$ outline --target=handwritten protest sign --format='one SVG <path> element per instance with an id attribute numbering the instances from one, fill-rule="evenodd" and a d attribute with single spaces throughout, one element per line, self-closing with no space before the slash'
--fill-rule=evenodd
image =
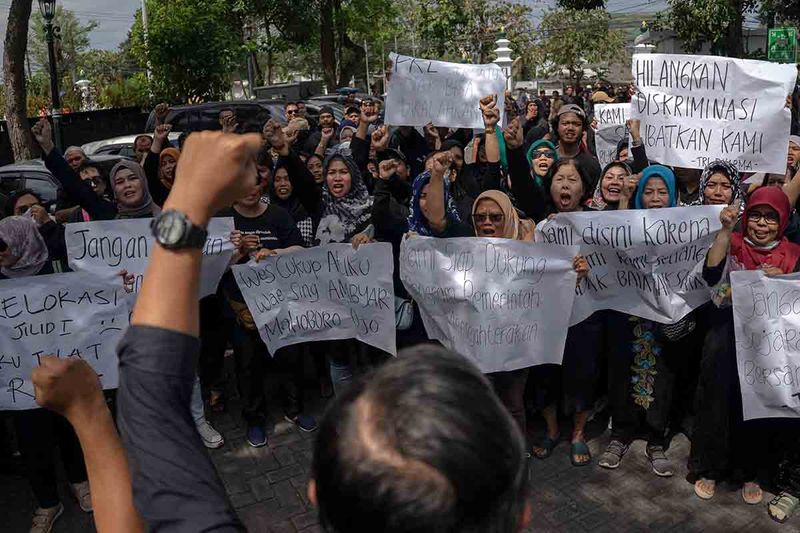
<path id="1" fill-rule="evenodd" d="M 596 104 L 594 108 L 595 117 L 598 124 L 598 128 L 595 132 L 595 140 L 596 152 L 601 168 L 615 160 L 617 146 L 621 140 L 627 139 L 628 133 L 625 124 L 630 117 L 630 104 Z"/>
<path id="2" fill-rule="evenodd" d="M 744 420 L 777 417 L 800 417 L 800 274 L 768 278 L 762 271 L 737 271 L 731 273 L 731 277 L 737 362 L 743 407 Z"/>
<path id="3" fill-rule="evenodd" d="M 497 106 L 501 113 L 500 121 L 502 125 L 506 79 L 501 68 L 495 64 L 476 65 L 452 63 L 417 58 L 391 53 L 390 58 L 392 65 L 386 105 L 386 123 L 394 125 L 423 126 L 430 122 L 437 126 L 457 128 L 483 128 L 483 118 L 478 104 L 482 97 L 494 94 L 498 96 Z"/>
<path id="4" fill-rule="evenodd" d="M 796 77 L 795 66 L 758 61 L 709 56 L 658 54 L 641 54 L 633 56 L 632 73 L 638 90 L 631 103 L 632 115 L 642 121 L 642 139 L 650 159 L 657 160 L 664 164 L 692 168 L 703 168 L 710 160 L 721 159 L 729 161 L 743 171 L 756 171 L 784 173 L 791 113 L 786 107 L 786 97 L 792 93 Z"/>
<path id="5" fill-rule="evenodd" d="M 151 219 L 127 219 L 67 224 L 65 233 L 69 265 L 73 270 L 93 273 L 110 283 L 119 283 L 120 278 L 118 274 L 122 269 L 135 276 L 134 293 L 139 291 L 150 254 L 156 244 L 150 228 Z M 234 249 L 229 237 L 234 228 L 233 218 L 212 218 L 208 226 L 208 238 L 203 251 L 200 293 L 201 297 L 214 293 L 221 278 L 230 261 Z"/>
<path id="6" fill-rule="evenodd" d="M 116 348 L 128 324 L 129 311 L 121 281 L 114 285 L 105 284 L 92 274 L 72 272 L 0 281 L 0 410 L 19 410 L 36 408 L 30 372 L 38 365 L 41 356 L 82 357 L 99 373 L 103 388 L 116 388 L 118 380 Z"/>
<path id="7" fill-rule="evenodd" d="M 416 237 L 405 240 L 401 245 L 400 266 L 401 279 L 420 310 L 428 335 L 471 360 L 485 373 L 514 370 L 544 363 L 561 364 L 576 277 L 572 263 L 578 247 L 528 243 L 508 239 L 466 238 L 446 239 Z"/>
<path id="8" fill-rule="evenodd" d="M 662 323 L 674 323 L 694 309 L 710 299 L 709 291 L 702 277 L 702 267 L 707 251 L 720 227 L 719 216 L 722 206 L 700 206 L 665 209 L 562 213 L 537 227 L 536 240 L 554 244 L 577 245 L 590 264 L 591 272 L 577 287 L 570 324 L 574 325 L 600 309 L 612 309 Z"/>
<path id="9" fill-rule="evenodd" d="M 361 245 L 357 251 L 350 244 L 333 244 L 269 257 L 261 262 L 232 266 L 235 279 L 263 339 L 272 354 L 283 346 L 312 341 L 354 338 L 392 354 L 396 354 L 392 250 L 388 243 Z"/>

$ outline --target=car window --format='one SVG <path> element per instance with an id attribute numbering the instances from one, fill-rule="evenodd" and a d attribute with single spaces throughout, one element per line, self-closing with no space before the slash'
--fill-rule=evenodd
<path id="1" fill-rule="evenodd" d="M 43 201 L 48 203 L 55 202 L 58 190 L 55 184 L 49 180 L 31 177 L 27 177 L 26 179 L 24 188 L 31 189 L 42 197 Z"/>
<path id="2" fill-rule="evenodd" d="M 16 191 L 22 188 L 22 178 L 12 175 L 0 175 L 0 193 L 8 197 L 9 197 Z"/>

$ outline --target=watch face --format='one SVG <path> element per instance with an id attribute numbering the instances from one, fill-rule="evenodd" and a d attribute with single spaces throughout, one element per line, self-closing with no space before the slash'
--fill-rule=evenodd
<path id="1" fill-rule="evenodd" d="M 180 213 L 172 211 L 168 211 L 163 213 L 158 222 L 156 230 L 156 237 L 160 243 L 166 246 L 174 245 L 179 243 L 185 234 L 186 226 L 183 218 Z"/>

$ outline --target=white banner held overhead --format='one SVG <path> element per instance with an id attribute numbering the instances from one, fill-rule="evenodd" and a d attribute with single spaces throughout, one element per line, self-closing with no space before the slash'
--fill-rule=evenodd
<path id="1" fill-rule="evenodd" d="M 121 280 L 118 274 L 122 269 L 135 276 L 134 293 L 139 293 L 149 257 L 155 243 L 150 227 L 151 219 L 125 219 L 121 220 L 98 221 L 67 224 L 65 233 L 69 265 L 73 270 L 92 273 L 111 283 L 117 283 Z M 230 241 L 230 234 L 234 229 L 233 218 L 211 218 L 208 227 L 208 238 L 203 251 L 200 297 L 215 293 L 219 282 L 228 265 L 235 249 Z"/>
<path id="2" fill-rule="evenodd" d="M 598 104 L 594 106 L 594 115 L 599 127 L 595 132 L 595 140 L 596 152 L 601 168 L 605 168 L 605 166 L 615 160 L 617 146 L 621 140 L 629 138 L 626 126 L 626 122 L 630 117 L 630 104 Z"/>
<path id="3" fill-rule="evenodd" d="M 710 292 L 702 277 L 702 267 L 707 251 L 720 227 L 719 216 L 722 206 L 691 207 L 594 212 L 562 213 L 536 227 L 536 240 L 554 244 L 577 245 L 590 264 L 591 272 L 577 287 L 570 325 L 577 324 L 598 310 L 611 309 L 662 323 L 674 323 L 710 299 Z"/>
<path id="4" fill-rule="evenodd" d="M 778 417 L 800 418 L 800 274 L 775 277 L 769 277 L 760 271 L 736 271 L 731 273 L 731 278 L 738 373 L 742 397 L 744 420 Z"/>
<path id="5" fill-rule="evenodd" d="M 472 65 L 422 59 L 390 53 L 391 77 L 388 86 L 385 123 L 397 126 L 424 126 L 430 122 L 440 127 L 483 129 L 484 125 L 479 103 L 482 97 L 495 94 L 498 98 L 497 107 L 501 114 L 500 121 L 502 125 L 506 79 L 501 68 L 497 64 Z"/>
<path id="6" fill-rule="evenodd" d="M 128 324 L 129 310 L 121 280 L 117 280 L 116 286 L 105 284 L 92 274 L 72 272 L 0 281 L 0 410 L 20 410 L 37 408 L 31 378 L 32 369 L 38 365 L 41 356 L 80 357 L 88 362 L 99 375 L 103 388 L 116 388 L 118 381 L 116 348 Z"/>
<path id="7" fill-rule="evenodd" d="M 466 238 L 443 239 L 424 237 L 414 237 L 403 240 L 400 255 L 400 278 L 420 310 L 428 335 L 475 363 L 485 373 L 515 370 L 545 363 L 561 364 L 576 280 L 572 262 L 578 247 L 537 244 L 506 239 Z"/>
<path id="8" fill-rule="evenodd" d="M 340 339 L 356 339 L 392 354 L 396 355 L 392 249 L 389 243 L 361 245 L 357 251 L 349 244 L 333 244 L 269 257 L 261 262 L 232 266 L 234 277 L 264 341 L 272 354 L 282 347 L 303 342 Z"/>
<path id="9" fill-rule="evenodd" d="M 641 135 L 649 158 L 667 165 L 702 169 L 712 159 L 728 160 L 742 171 L 784 173 L 790 126 L 791 111 L 786 107 L 786 97 L 792 93 L 797 75 L 795 65 L 712 56 L 657 54 L 638 54 L 633 57 L 632 74 L 638 90 L 631 103 L 631 115 L 642 120 Z"/>

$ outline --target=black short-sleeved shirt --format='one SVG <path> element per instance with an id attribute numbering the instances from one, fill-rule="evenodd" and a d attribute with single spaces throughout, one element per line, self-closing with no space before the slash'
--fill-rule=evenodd
<path id="1" fill-rule="evenodd" d="M 255 217 L 246 217 L 232 208 L 225 209 L 216 216 L 225 217 L 233 217 L 235 228 L 245 235 L 254 234 L 259 236 L 261 243 L 261 248 L 276 249 L 281 249 L 296 245 L 303 246 L 302 236 L 295 222 L 287 210 L 271 203 L 262 215 Z"/>
<path id="2" fill-rule="evenodd" d="M 195 532 L 204 531 L 244 531 L 227 497 L 222 483 L 196 429 L 189 407 L 200 346 L 199 338 L 156 327 L 130 326 L 118 349 L 119 361 L 118 424 L 130 465 L 135 507 L 145 522 L 147 531 Z"/>

